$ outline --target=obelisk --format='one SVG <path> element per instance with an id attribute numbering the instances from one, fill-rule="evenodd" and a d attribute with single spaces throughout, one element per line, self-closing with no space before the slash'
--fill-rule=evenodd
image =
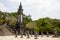
<path id="1" fill-rule="evenodd" d="M 21 39 L 23 36 L 23 28 L 24 30 L 23 21 L 23 11 L 21 3 L 20 4 L 18 11 L 18 21 L 20 28 Z"/>

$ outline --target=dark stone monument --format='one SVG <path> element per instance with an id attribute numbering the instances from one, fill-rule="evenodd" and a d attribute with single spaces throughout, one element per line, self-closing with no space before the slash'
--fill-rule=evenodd
<path id="1" fill-rule="evenodd" d="M 54 27 L 53 31 L 54 37 L 55 37 L 59 36 L 57 35 L 57 31 Z"/>
<path id="2" fill-rule="evenodd" d="M 20 4 L 18 11 L 18 16 L 16 24 L 16 30 L 15 33 L 17 38 L 17 31 L 19 35 L 20 34 L 22 39 L 23 35 L 23 31 L 24 29 L 23 20 L 23 11 L 21 3 Z"/>
<path id="3" fill-rule="evenodd" d="M 39 39 L 37 38 L 38 36 L 38 32 L 35 32 L 35 39 Z"/>

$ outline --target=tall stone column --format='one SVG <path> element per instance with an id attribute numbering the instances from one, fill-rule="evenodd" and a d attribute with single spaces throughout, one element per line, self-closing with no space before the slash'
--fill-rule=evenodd
<path id="1" fill-rule="evenodd" d="M 20 4 L 18 11 L 18 16 L 15 29 L 16 29 L 16 33 L 15 31 L 16 35 L 17 37 L 17 33 L 21 35 L 21 38 L 23 38 L 24 27 L 23 20 L 23 11 L 21 3 Z"/>
<path id="2" fill-rule="evenodd" d="M 20 33 L 22 39 L 23 37 L 23 31 L 24 27 L 23 22 L 23 11 L 21 3 L 20 4 L 18 11 L 18 21 L 20 28 Z"/>

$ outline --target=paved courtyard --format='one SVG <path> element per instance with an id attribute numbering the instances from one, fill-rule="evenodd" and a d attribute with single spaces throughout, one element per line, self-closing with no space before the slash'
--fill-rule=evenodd
<path id="1" fill-rule="evenodd" d="M 54 38 L 50 36 L 51 37 L 42 36 L 44 37 L 39 36 L 38 39 L 34 39 L 34 37 L 31 37 L 27 39 L 27 37 L 25 36 L 22 38 L 21 39 L 19 35 L 16 39 L 15 36 L 0 36 L 0 40 L 60 40 L 60 36 L 59 38 Z"/>

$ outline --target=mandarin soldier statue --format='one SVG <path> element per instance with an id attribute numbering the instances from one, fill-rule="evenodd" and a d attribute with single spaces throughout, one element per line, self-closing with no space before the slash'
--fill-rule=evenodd
<path id="1" fill-rule="evenodd" d="M 57 37 L 57 31 L 55 27 L 53 30 L 54 37 Z"/>

